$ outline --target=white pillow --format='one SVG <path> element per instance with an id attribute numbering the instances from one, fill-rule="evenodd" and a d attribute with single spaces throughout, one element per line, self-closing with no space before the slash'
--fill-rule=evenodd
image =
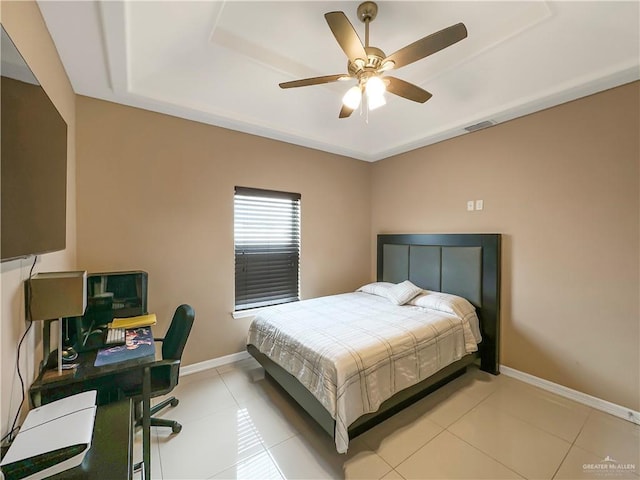
<path id="1" fill-rule="evenodd" d="M 397 305 L 403 305 L 423 291 L 422 289 L 418 287 L 408 280 L 407 280 L 389 288 L 387 292 L 387 296 L 391 302 Z"/>
<path id="2" fill-rule="evenodd" d="M 407 304 L 452 314 L 460 318 L 469 321 L 474 336 L 478 342 L 481 340 L 478 321 L 475 308 L 469 301 L 462 297 L 446 293 L 423 290 L 422 293 L 412 298 Z"/>
<path id="3" fill-rule="evenodd" d="M 374 283 L 367 284 L 357 289 L 356 291 L 371 294 L 388 298 L 387 293 L 390 287 L 394 286 L 394 284 L 389 282 L 372 282 Z"/>
<path id="4" fill-rule="evenodd" d="M 409 304 L 440 311 L 456 315 L 462 318 L 470 312 L 475 312 L 475 307 L 463 297 L 445 293 L 425 290 L 421 290 L 420 294 L 412 298 Z"/>

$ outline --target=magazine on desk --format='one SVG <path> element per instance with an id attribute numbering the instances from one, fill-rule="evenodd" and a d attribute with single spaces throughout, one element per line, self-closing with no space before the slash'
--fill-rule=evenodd
<path id="1" fill-rule="evenodd" d="M 155 347 L 152 332 L 150 327 L 139 327 L 141 328 L 130 329 L 126 331 L 125 340 L 125 344 L 101 349 L 98 351 L 94 365 L 97 367 L 121 362 L 134 359 L 155 355 Z"/>

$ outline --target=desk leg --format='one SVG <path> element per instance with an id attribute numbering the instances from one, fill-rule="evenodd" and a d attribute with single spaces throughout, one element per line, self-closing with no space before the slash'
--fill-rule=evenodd
<path id="1" fill-rule="evenodd" d="M 151 480 L 150 469 L 151 456 L 150 451 L 150 394 L 151 390 L 150 381 L 150 368 L 145 366 L 143 374 L 143 434 L 143 466 L 144 480 Z"/>
<path id="2" fill-rule="evenodd" d="M 41 364 L 41 370 L 45 370 L 46 366 L 50 352 L 50 345 L 51 327 L 51 323 L 55 320 L 45 320 L 43 323 L 42 344 L 43 346 L 43 356 Z"/>
<path id="3" fill-rule="evenodd" d="M 62 357 L 63 335 L 62 318 L 58 318 L 58 348 L 57 363 L 58 375 L 62 375 Z"/>

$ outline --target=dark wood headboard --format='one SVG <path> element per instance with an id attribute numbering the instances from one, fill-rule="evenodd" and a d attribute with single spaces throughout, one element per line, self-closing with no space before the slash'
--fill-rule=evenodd
<path id="1" fill-rule="evenodd" d="M 379 234 L 378 238 L 377 253 L 377 280 L 397 283 L 408 279 L 417 286 L 428 290 L 449 293 L 464 297 L 475 306 L 480 321 L 483 340 L 479 345 L 479 353 L 481 361 L 481 369 L 494 374 L 499 373 L 501 239 L 501 234 Z"/>

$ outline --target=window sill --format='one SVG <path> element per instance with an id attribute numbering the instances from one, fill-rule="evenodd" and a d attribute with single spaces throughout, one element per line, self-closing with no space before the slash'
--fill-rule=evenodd
<path id="1" fill-rule="evenodd" d="M 243 319 L 250 318 L 252 321 L 254 317 L 255 319 L 256 314 L 268 307 L 257 307 L 259 308 L 247 309 L 248 310 L 235 311 L 231 312 L 233 318 L 236 319 Z"/>
<path id="2" fill-rule="evenodd" d="M 300 301 L 302 299 L 297 299 L 290 302 L 279 303 L 260 307 L 251 308 L 243 310 L 230 312 L 234 319 L 253 318 L 260 312 L 271 307 L 277 306 Z"/>

